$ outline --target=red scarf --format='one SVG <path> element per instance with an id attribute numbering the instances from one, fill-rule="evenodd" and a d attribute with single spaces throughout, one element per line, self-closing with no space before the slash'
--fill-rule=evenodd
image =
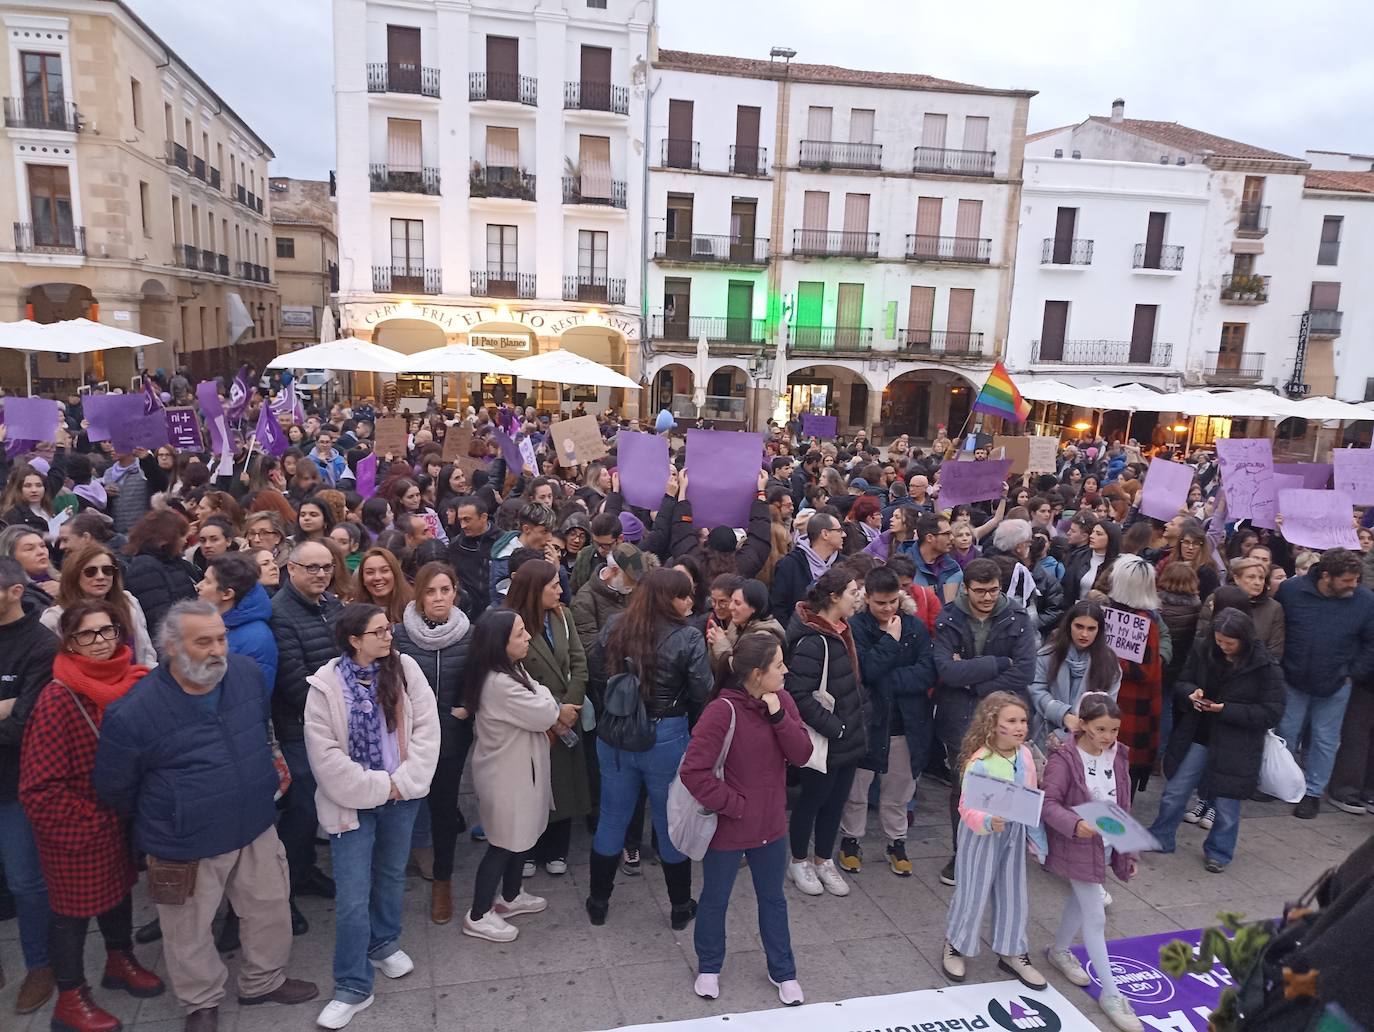
<path id="1" fill-rule="evenodd" d="M 53 664 L 53 679 L 69 687 L 92 702 L 101 716 L 108 704 L 124 696 L 135 683 L 148 673 L 149 668 L 132 662 L 132 649 L 123 644 L 108 660 L 96 660 L 64 651 L 57 654 Z"/>

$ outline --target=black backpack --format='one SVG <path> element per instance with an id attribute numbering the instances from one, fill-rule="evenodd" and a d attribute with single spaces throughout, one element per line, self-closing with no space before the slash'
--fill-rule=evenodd
<path id="1" fill-rule="evenodd" d="M 603 707 L 597 718 L 597 732 L 599 739 L 613 748 L 631 752 L 646 752 L 656 743 L 656 730 L 654 722 L 649 719 L 643 700 L 640 676 L 632 670 L 629 660 L 625 672 L 611 676 L 606 683 Z"/>

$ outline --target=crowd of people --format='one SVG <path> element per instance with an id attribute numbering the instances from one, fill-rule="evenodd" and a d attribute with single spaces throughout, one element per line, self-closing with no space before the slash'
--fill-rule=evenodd
<path id="1" fill-rule="evenodd" d="M 1205 870 L 1222 872 L 1238 852 L 1241 801 L 1257 796 L 1265 735 L 1274 728 L 1304 765 L 1307 790 L 1294 815 L 1374 812 L 1374 534 L 1360 529 L 1361 550 L 1295 550 L 1280 532 L 1228 519 L 1216 462 L 1206 449 L 1172 457 L 1194 471 L 1187 506 L 1166 522 L 1138 512 L 1146 461 L 1133 442 L 1065 441 L 1054 473 L 1010 477 L 1001 500 L 942 508 L 939 475 L 955 444 L 803 439 L 798 425 L 770 426 L 745 527 L 694 522 L 682 441 L 673 435 L 662 500 L 651 510 L 627 503 L 617 474 L 616 433 L 640 424 L 599 414 L 607 458 L 575 469 L 556 464 L 547 416 L 503 406 L 411 418 L 403 452 L 376 455 L 375 490 L 359 494 L 358 464 L 372 456 L 375 401 L 280 416 L 292 447 L 278 458 L 239 444 L 233 460 L 161 447 L 124 453 L 89 438 L 75 397 L 58 440 L 6 456 L 0 535 L 0 857 L 27 968 L 16 1007 L 29 1014 L 55 994 L 54 1030 L 115 1032 L 120 993 L 153 997 L 167 986 L 138 960 L 135 945 L 162 937 L 167 976 L 191 1032 L 215 1030 L 227 981 L 222 952 L 242 951 L 236 990 L 241 1005 L 310 1002 L 319 988 L 289 974 L 292 937 L 309 931 L 298 896 L 334 899 L 333 985 L 316 1022 L 336 1030 L 374 1002 L 374 978 L 409 974 L 403 895 L 408 868 L 428 881 L 430 922 L 454 922 L 454 874 L 460 874 L 458 931 L 482 942 L 512 942 L 548 904 L 524 880 L 569 872 L 575 822 L 591 832 L 585 911 L 591 926 L 613 925 L 616 880 L 641 875 L 651 850 L 663 877 L 672 931 L 693 930 L 700 997 L 723 993 L 727 910 L 738 869 L 750 868 L 769 978 L 785 1005 L 804 1001 L 789 933 L 788 896 L 848 895 L 874 809 L 892 875 L 912 877 L 905 841 L 918 784 L 948 797 L 952 855 L 938 876 L 952 887 L 941 968 L 959 983 L 980 951 L 987 910 L 999 968 L 1033 989 L 1047 984 L 1028 943 L 1027 856 L 1069 884 L 1064 914 L 1044 961 L 1078 986 L 1090 979 L 1069 948 L 1080 935 L 1102 983 L 1101 1008 L 1117 1029 L 1141 1029 L 1106 960 L 1107 869 L 1128 880 L 1141 858 L 1113 851 L 1073 808 L 1089 801 L 1130 802 L 1166 778 L 1151 833 L 1171 853 L 1182 821 L 1202 827 Z M 1043 790 L 1043 821 L 1033 828 L 978 809 L 962 789 L 970 775 Z M 669 833 L 669 800 L 676 779 L 718 822 L 704 858 L 689 858 Z M 1148 624 L 1143 654 L 1123 659 L 1108 644 L 1108 608 Z M 81 955 L 92 917 L 107 949 L 98 1000 Z M 507 468 L 496 430 L 532 443 L 539 468 Z M 455 843 L 465 831 L 487 846 L 474 871 L 455 872 Z M 141 877 L 158 917 L 135 929 L 131 891 Z M 456 454 L 445 438 L 463 429 L 472 444 Z"/>

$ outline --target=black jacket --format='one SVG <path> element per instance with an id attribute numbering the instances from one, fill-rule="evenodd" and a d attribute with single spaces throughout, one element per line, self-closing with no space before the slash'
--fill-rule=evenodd
<path id="1" fill-rule="evenodd" d="M 828 740 L 827 772 L 859 764 L 868 754 L 869 703 L 867 694 L 853 665 L 849 649 L 841 638 L 806 621 L 801 612 L 794 611 L 787 627 L 787 672 L 784 684 L 796 703 L 799 714 L 805 723 Z M 827 711 L 812 694 L 820 688 L 823 671 L 826 675 L 826 690 L 835 699 L 833 711 Z M 824 670 L 827 650 L 829 655 L 828 672 Z"/>
<path id="2" fill-rule="evenodd" d="M 936 732 L 943 743 L 956 745 L 961 741 L 979 701 L 996 691 L 1014 692 L 1030 704 L 1029 685 L 1034 677 L 1038 640 L 1025 609 L 1014 600 L 1001 596 L 990 620 L 991 624 L 981 656 L 976 652 L 972 619 L 966 610 L 967 596 L 962 587 L 954 602 L 944 608 L 937 619 L 934 641 L 935 662 L 940 680 L 936 690 Z"/>
<path id="3" fill-rule="evenodd" d="M 779 558 L 774 566 L 770 592 L 770 615 L 785 627 L 789 626 L 798 602 L 804 599 L 815 579 L 812 575 L 808 557 L 800 547 L 793 547 Z M 836 552 L 835 561 L 839 561 L 844 557 Z"/>
<path id="4" fill-rule="evenodd" d="M 436 693 L 441 734 L 440 756 L 452 756 L 458 753 L 461 738 L 465 739 L 463 752 L 472 739 L 472 720 L 460 721 L 452 715 L 452 709 L 461 704 L 462 677 L 472 636 L 470 632 L 448 645 L 438 649 L 426 648 L 412 638 L 404 623 L 394 624 L 393 644 L 397 652 L 415 659 L 429 685 Z"/>
<path id="5" fill-rule="evenodd" d="M 25 725 L 39 694 L 51 679 L 53 662 L 58 648 L 58 639 L 39 622 L 41 607 L 24 604 L 22 616 L 14 622 L 0 626 L 0 701 L 11 699 L 17 700 L 9 716 L 0 720 L 0 804 L 17 802 L 20 754 Z"/>
<path id="6" fill-rule="evenodd" d="M 705 639 L 700 629 L 687 624 L 671 624 L 660 628 L 657 637 L 655 663 L 649 697 L 644 705 L 651 720 L 682 716 L 694 721 L 704 706 L 714 684 Z M 609 634 L 622 614 L 616 613 L 603 627 L 588 655 L 588 693 L 597 709 L 602 708 L 605 686 L 609 674 L 606 651 Z"/>
<path id="7" fill-rule="evenodd" d="M 7 526 L 26 526 L 37 531 L 46 537 L 49 532 L 49 526 L 46 518 L 35 512 L 26 505 L 21 506 L 14 506 L 3 515 L 3 523 Z"/>
<path id="8" fill-rule="evenodd" d="M 771 554 L 771 513 L 765 501 L 755 499 L 751 506 L 745 540 L 734 553 L 735 568 L 739 576 L 748 579 L 755 578 Z M 699 534 L 700 526 L 693 522 L 691 503 L 680 500 L 674 509 L 670 550 L 672 556 L 676 557 L 700 551 Z"/>
<path id="9" fill-rule="evenodd" d="M 859 660 L 863 685 L 869 696 L 868 753 L 859 766 L 880 773 L 887 773 L 891 736 L 903 732 L 908 741 L 919 743 L 911 752 L 912 757 L 925 756 L 931 732 L 931 709 L 929 695 L 936 681 L 931 638 L 922 620 L 906 613 L 900 613 L 900 640 L 894 639 L 881 628 L 866 609 L 849 622 Z M 919 777 L 921 771 L 912 771 L 912 777 Z M 901 731 L 893 731 L 900 723 Z"/>
<path id="10" fill-rule="evenodd" d="M 1088 545 L 1081 545 L 1072 549 L 1065 561 L 1065 574 L 1062 581 L 1063 591 L 1063 604 L 1066 610 L 1080 599 L 1080 583 L 1090 567 L 1092 551 Z"/>
<path id="11" fill-rule="evenodd" d="M 1194 742 L 1203 719 L 1211 724 L 1206 730 L 1208 753 L 1199 792 L 1201 798 L 1246 799 L 1257 790 L 1266 731 L 1279 723 L 1285 707 L 1285 682 L 1278 664 L 1263 645 L 1256 641 L 1232 666 L 1224 663 L 1213 641 L 1200 639 L 1185 663 L 1175 689 L 1175 723 L 1162 761 L 1165 777 L 1173 777 Z M 1221 711 L 1204 715 L 1195 709 L 1186 696 L 1201 687 L 1205 698 L 1224 704 Z"/>
<path id="12" fill-rule="evenodd" d="M 271 627 L 278 646 L 278 668 L 272 700 L 272 715 L 277 735 L 283 741 L 303 741 L 303 712 L 309 689 L 305 679 L 339 654 L 334 635 L 334 623 L 343 606 L 336 596 L 325 592 L 318 604 L 309 602 L 288 580 L 284 580 L 272 602 Z"/>
<path id="13" fill-rule="evenodd" d="M 464 612 L 474 621 L 490 606 L 490 563 L 492 547 L 503 534 L 493 525 L 489 525 L 487 530 L 476 538 L 467 538 L 460 530 L 449 538 L 449 559 L 458 576 Z"/>
<path id="14" fill-rule="evenodd" d="M 1039 597 L 1036 601 L 1038 618 L 1037 625 L 1042 637 L 1048 637 L 1049 633 L 1057 627 L 1066 609 L 1064 598 L 1064 588 L 1049 571 L 1045 570 L 1038 562 L 1027 563 L 1031 571 Z"/>
<path id="15" fill-rule="evenodd" d="M 150 637 L 156 642 L 159 629 L 167 612 L 177 601 L 196 598 L 199 573 L 192 564 L 180 558 L 170 558 L 152 551 L 144 551 L 133 557 L 124 572 L 125 588 L 137 598 L 144 611 Z"/>

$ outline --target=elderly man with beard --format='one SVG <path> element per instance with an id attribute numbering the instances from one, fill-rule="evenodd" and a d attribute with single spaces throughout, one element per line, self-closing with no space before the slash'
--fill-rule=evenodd
<path id="1" fill-rule="evenodd" d="M 292 937 L 286 860 L 275 829 L 274 796 L 280 785 L 268 738 L 269 696 L 257 663 L 229 652 L 224 622 L 211 602 L 182 600 L 170 609 L 159 632 L 159 650 L 165 661 L 106 710 L 92 780 L 101 801 L 131 820 L 134 845 L 148 857 L 150 891 L 158 909 L 169 979 L 187 1014 L 186 1032 L 214 1032 L 228 974 L 212 939 L 212 921 L 223 898 L 228 898 L 241 922 L 242 962 L 238 977 L 239 1004 L 304 1003 L 318 995 L 315 984 L 285 977 Z"/>

